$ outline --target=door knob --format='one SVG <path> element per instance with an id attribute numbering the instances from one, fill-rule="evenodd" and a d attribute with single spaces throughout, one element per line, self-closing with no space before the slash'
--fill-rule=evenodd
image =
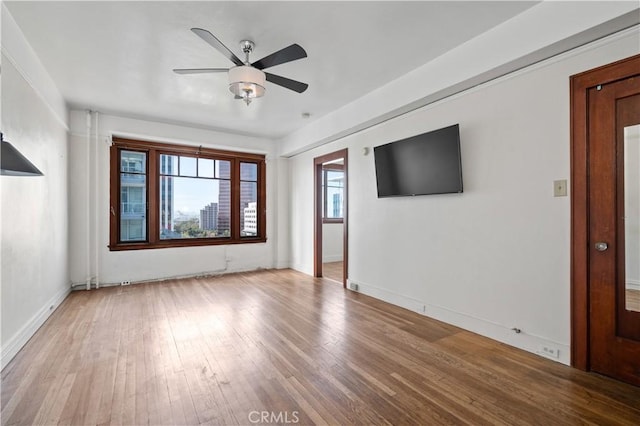
<path id="1" fill-rule="evenodd" d="M 608 244 L 605 242 L 598 242 L 596 243 L 595 244 L 595 249 L 598 251 L 603 252 L 607 250 L 608 248 Z"/>

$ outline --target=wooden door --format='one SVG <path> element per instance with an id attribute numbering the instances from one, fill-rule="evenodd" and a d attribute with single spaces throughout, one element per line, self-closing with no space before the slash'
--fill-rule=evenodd
<path id="1" fill-rule="evenodd" d="M 637 170 L 640 166 L 640 137 L 632 136 L 640 134 L 640 56 L 632 58 L 572 78 L 574 109 L 578 97 L 583 101 L 584 113 L 583 121 L 575 119 L 581 112 L 573 110 L 572 129 L 573 133 L 572 162 L 574 186 L 578 192 L 572 195 L 573 244 L 572 263 L 573 306 L 572 313 L 572 362 L 575 366 L 600 373 L 640 386 L 640 306 L 635 305 L 636 289 L 632 286 L 628 271 L 639 269 L 640 257 L 636 248 L 640 235 L 637 230 L 638 216 L 637 206 L 640 193 Z"/>

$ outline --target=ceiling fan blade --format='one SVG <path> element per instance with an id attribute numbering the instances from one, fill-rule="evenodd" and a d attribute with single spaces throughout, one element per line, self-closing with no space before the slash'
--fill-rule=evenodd
<path id="1" fill-rule="evenodd" d="M 293 44 L 289 46 L 271 54 L 257 61 L 252 63 L 252 66 L 260 70 L 278 65 L 307 57 L 306 51 L 302 47 L 297 44 Z"/>
<path id="2" fill-rule="evenodd" d="M 193 32 L 221 53 L 230 60 L 237 65 L 243 65 L 243 62 L 230 50 L 212 34 L 208 31 L 200 28 L 192 28 L 191 31 Z"/>
<path id="3" fill-rule="evenodd" d="M 173 69 L 174 72 L 178 74 L 191 74 L 212 73 L 217 73 L 226 72 L 229 70 L 225 68 L 197 68 L 195 69 Z"/>
<path id="4" fill-rule="evenodd" d="M 268 73 L 265 73 L 266 77 L 266 80 L 270 82 L 281 86 L 294 91 L 298 93 L 302 93 L 308 88 L 308 84 L 297 81 L 280 76 Z"/>

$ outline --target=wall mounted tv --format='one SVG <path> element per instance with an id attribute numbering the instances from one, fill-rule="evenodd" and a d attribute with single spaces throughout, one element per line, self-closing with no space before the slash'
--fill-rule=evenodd
<path id="1" fill-rule="evenodd" d="M 459 130 L 459 124 L 451 126 L 375 147 L 374 151 L 378 198 L 388 197 L 454 193 L 463 193 Z"/>

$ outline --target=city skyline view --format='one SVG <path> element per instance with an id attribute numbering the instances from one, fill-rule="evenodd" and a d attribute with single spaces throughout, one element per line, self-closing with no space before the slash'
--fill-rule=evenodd
<path id="1" fill-rule="evenodd" d="M 159 221 L 160 239 L 202 238 L 226 236 L 231 236 L 231 161 L 189 156 L 161 154 L 159 158 L 158 195 Z M 124 216 L 121 225 L 120 239 L 124 241 L 138 241 L 146 239 L 147 231 L 147 187 L 146 152 L 122 150 L 121 155 L 121 211 Z M 257 236 L 257 164 L 250 162 L 239 162 L 240 207 L 240 236 Z"/>
<path id="2" fill-rule="evenodd" d="M 219 180 L 208 180 L 188 178 L 183 178 L 173 177 L 174 191 L 174 209 L 176 215 L 180 214 L 186 216 L 199 216 L 200 210 L 211 202 L 218 203 L 219 195 Z"/>

